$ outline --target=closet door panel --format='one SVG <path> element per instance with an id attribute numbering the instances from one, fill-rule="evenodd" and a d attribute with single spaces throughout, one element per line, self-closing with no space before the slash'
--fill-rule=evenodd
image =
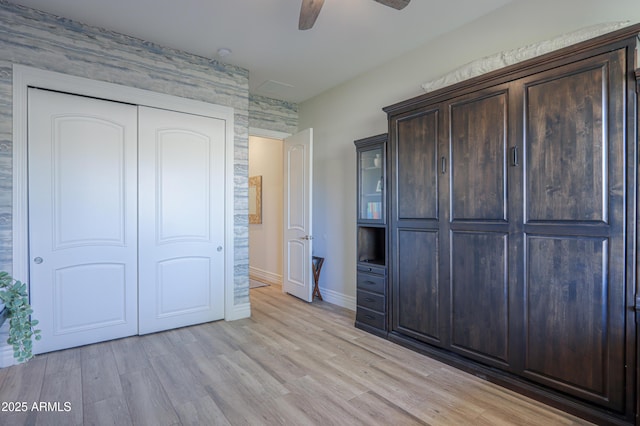
<path id="1" fill-rule="evenodd" d="M 507 221 L 506 172 L 505 155 L 507 109 L 507 93 L 497 93 L 478 99 L 474 98 L 451 105 L 450 109 L 451 179 L 451 220 L 500 221 Z"/>
<path id="2" fill-rule="evenodd" d="M 524 80 L 524 176 L 525 306 L 524 319 L 526 338 L 524 374 L 529 378 L 615 410 L 624 410 L 625 374 L 625 227 L 624 122 L 625 53 L 622 49 L 588 59 Z"/>
<path id="3" fill-rule="evenodd" d="M 398 253 L 401 260 L 398 265 L 398 271 L 399 285 L 397 289 L 397 299 L 398 305 L 395 329 L 419 339 L 435 342 L 440 341 L 440 295 L 438 283 L 439 277 L 438 258 L 439 240 L 437 231 L 402 230 L 398 234 Z"/>
<path id="4" fill-rule="evenodd" d="M 391 319 L 391 330 L 439 346 L 444 345 L 441 338 L 446 337 L 446 290 L 442 291 L 440 282 L 443 278 L 441 273 L 446 263 L 445 256 L 441 256 L 442 244 L 447 246 L 449 242 L 442 240 L 442 217 L 447 207 L 440 198 L 441 186 L 445 181 L 442 177 L 441 151 L 445 145 L 441 143 L 442 116 L 438 106 L 423 109 L 398 118 L 393 124 L 396 137 L 392 140 L 391 149 L 395 162 L 391 164 L 392 176 L 392 229 L 391 242 L 394 259 L 392 298 L 395 314 Z"/>
<path id="5" fill-rule="evenodd" d="M 530 236 L 527 240 L 528 266 L 527 282 L 526 367 L 531 375 L 539 376 L 539 380 L 569 383 L 601 399 L 606 394 L 606 358 L 608 334 L 607 319 L 610 315 L 606 301 L 608 292 L 607 267 L 607 238 L 548 237 Z"/>
<path id="6" fill-rule="evenodd" d="M 608 149 L 606 103 L 608 95 L 607 82 L 608 68 L 605 63 L 601 66 L 531 85 L 527 89 L 527 192 L 526 215 L 528 221 L 562 221 L 607 222 L 607 153 Z"/>
<path id="7" fill-rule="evenodd" d="M 139 333 L 143 334 L 220 319 L 224 318 L 224 182 L 225 122 L 218 119 L 146 107 L 139 107 L 139 249 Z"/>
<path id="8" fill-rule="evenodd" d="M 485 362 L 502 365 L 508 361 L 508 340 L 509 318 L 507 260 L 507 235 L 499 233 L 453 232 L 451 240 L 452 253 L 451 264 L 451 314 L 452 320 L 451 335 L 451 345 L 458 351 L 480 359 Z"/>
<path id="9" fill-rule="evenodd" d="M 44 338 L 34 342 L 34 353 L 41 353 L 129 336 L 137 333 L 137 228 L 136 143 L 137 113 L 136 106 L 37 89 L 29 89 L 29 248 L 32 259 L 30 266 L 30 300 Z"/>
<path id="10" fill-rule="evenodd" d="M 425 111 L 402 119 L 397 122 L 397 193 L 397 219 L 439 219 L 438 180 L 439 163 L 438 154 L 438 111 Z"/>
<path id="11" fill-rule="evenodd" d="M 449 201 L 451 208 L 449 224 L 450 238 L 449 252 L 450 298 L 450 344 L 452 350 L 487 364 L 505 367 L 509 362 L 509 308 L 510 286 L 508 268 L 509 235 L 506 156 L 508 135 L 508 86 L 503 86 L 491 90 L 475 93 L 451 102 L 448 107 L 448 124 L 451 164 Z"/>

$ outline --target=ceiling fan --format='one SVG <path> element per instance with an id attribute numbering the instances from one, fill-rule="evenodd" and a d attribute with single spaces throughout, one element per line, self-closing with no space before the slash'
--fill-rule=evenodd
<path id="1" fill-rule="evenodd" d="M 324 3 L 324 0 L 302 0 L 299 22 L 299 30 L 306 30 L 312 28 Z M 400 10 L 407 6 L 411 0 L 374 0 L 377 2 L 395 9 Z"/>

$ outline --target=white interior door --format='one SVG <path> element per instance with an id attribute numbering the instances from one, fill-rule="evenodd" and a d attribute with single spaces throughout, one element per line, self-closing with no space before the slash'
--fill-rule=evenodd
<path id="1" fill-rule="evenodd" d="M 284 140 L 284 232 L 283 243 L 284 247 L 283 260 L 283 291 L 293 295 L 308 302 L 312 302 L 312 272 L 311 267 L 312 253 L 312 169 L 313 133 L 312 129 L 307 129 Z"/>
<path id="2" fill-rule="evenodd" d="M 217 119 L 140 106 L 139 112 L 139 329 L 141 334 L 220 319 L 224 317 L 225 158 L 225 121 Z"/>
<path id="3" fill-rule="evenodd" d="M 42 333 L 42 340 L 34 342 L 34 352 L 39 353 L 137 334 L 137 192 L 136 179 L 137 157 L 137 110 L 135 106 L 29 88 L 28 117 L 30 287 L 32 305 Z"/>

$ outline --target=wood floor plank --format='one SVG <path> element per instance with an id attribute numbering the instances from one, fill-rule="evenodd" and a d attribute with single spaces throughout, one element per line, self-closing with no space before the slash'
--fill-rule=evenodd
<path id="1" fill-rule="evenodd" d="M 160 381 L 153 370 L 150 368 L 121 375 L 123 393 L 128 406 L 131 417 L 132 423 L 136 425 L 163 426 L 176 425 L 180 423 L 171 401 L 164 390 Z"/>
<path id="2" fill-rule="evenodd" d="M 82 364 L 81 368 L 82 374 L 82 384 L 83 404 L 89 404 L 105 399 L 121 397 L 123 393 L 120 377 L 110 343 L 105 343 L 83 347 L 81 351 Z"/>
<path id="3" fill-rule="evenodd" d="M 155 357 L 150 360 L 151 365 L 173 405 L 181 405 L 190 401 L 196 401 L 208 395 L 204 387 L 200 384 L 198 379 L 179 356 L 174 353 L 171 353 L 166 355 Z"/>
<path id="4" fill-rule="evenodd" d="M 250 347 L 254 346 L 258 343 L 265 346 L 273 347 L 277 350 L 280 350 L 286 352 L 292 350 L 298 350 L 300 347 L 287 338 L 275 332 L 278 323 L 275 322 L 263 317 L 250 326 L 245 326 L 251 334 L 251 340 L 246 344 L 241 345 L 242 348 Z"/>
<path id="5" fill-rule="evenodd" d="M 178 347 L 187 344 L 192 343 L 197 341 L 197 338 L 192 334 L 192 330 L 196 327 L 185 327 L 180 329 L 168 330 L 163 333 L 166 337 L 173 345 Z"/>
<path id="6" fill-rule="evenodd" d="M 146 355 L 150 358 L 152 357 L 165 355 L 171 352 L 171 341 L 168 337 L 166 333 L 159 332 L 161 333 L 155 333 L 142 336 L 141 343 Z"/>
<path id="7" fill-rule="evenodd" d="M 27 363 L 17 365 L 10 367 L 0 389 L 1 401 L 25 401 L 30 402 L 39 401 L 47 361 L 46 356 L 39 356 L 34 358 Z"/>
<path id="8" fill-rule="evenodd" d="M 229 375 L 234 382 L 236 387 L 240 388 L 250 401 L 266 401 L 277 397 L 289 393 L 288 389 L 279 382 L 266 371 L 261 368 L 259 364 L 247 357 L 245 353 L 240 350 L 231 355 L 221 355 L 220 360 L 224 364 Z"/>
<path id="9" fill-rule="evenodd" d="M 118 371 L 121 374 L 130 373 L 130 372 L 143 370 L 150 367 L 149 358 L 141 343 L 143 338 L 139 336 L 134 336 L 116 340 L 109 342 L 112 350 Z"/>
<path id="10" fill-rule="evenodd" d="M 0 402 L 14 404 L 8 411 L 1 412 L 2 418 L 2 423 L 9 425 L 34 425 L 36 421 L 37 412 L 31 409 L 32 405 L 39 402 L 46 369 L 47 356 L 37 356 L 27 363 L 16 365 L 9 368 L 0 388 Z"/>
<path id="11" fill-rule="evenodd" d="M 422 371 L 434 371 L 439 368 L 442 368 L 443 364 L 433 359 L 416 352 L 407 349 L 394 343 L 371 334 L 361 333 L 353 342 L 357 345 L 361 346 L 377 354 L 386 359 L 395 360 L 399 360 L 404 363 Z"/>
<path id="12" fill-rule="evenodd" d="M 348 403 L 361 413 L 361 418 L 367 418 L 369 424 L 401 425 L 405 426 L 420 425 L 429 425 L 427 423 L 414 416 L 410 413 L 399 407 L 372 391 L 368 391 L 350 400 Z"/>
<path id="13" fill-rule="evenodd" d="M 239 388 L 230 383 L 225 382 L 213 385 L 205 386 L 211 398 L 220 409 L 224 415 L 232 425 L 256 425 L 267 424 L 265 416 L 261 412 L 259 403 L 248 398 L 246 394 Z"/>
<path id="14" fill-rule="evenodd" d="M 290 394 L 284 396 L 268 402 L 263 402 L 258 405 L 260 412 L 263 413 L 265 418 L 269 419 L 269 424 L 274 424 L 286 426 L 312 426 L 318 424 L 293 402 L 290 397 L 292 395 Z"/>
<path id="15" fill-rule="evenodd" d="M 282 383 L 302 377 L 307 374 L 308 370 L 306 366 L 300 365 L 292 361 L 288 354 L 294 351 L 279 351 L 270 346 L 246 345 L 241 348 L 247 355 L 256 362 L 275 379 Z"/>
<path id="16" fill-rule="evenodd" d="M 354 362 L 365 364 L 371 364 L 383 360 L 383 357 L 367 349 L 355 344 L 349 339 L 344 339 L 323 331 L 321 332 L 314 333 L 309 336 L 315 343 L 322 346 L 331 348 L 331 352 L 337 356 L 350 358 Z"/>
<path id="17" fill-rule="evenodd" d="M 351 360 L 343 358 L 332 360 L 326 363 L 345 374 L 366 388 L 373 391 L 401 407 L 405 408 L 419 403 L 423 400 L 422 393 L 423 389 L 422 386 L 417 386 L 404 382 L 392 372 L 366 365 L 351 362 Z"/>
<path id="18" fill-rule="evenodd" d="M 73 348 L 65 350 L 48 353 L 45 355 L 47 362 L 45 375 L 56 374 L 63 372 L 76 370 L 81 368 L 81 348 Z"/>
<path id="19" fill-rule="evenodd" d="M 200 345 L 208 357 L 215 357 L 220 354 L 226 354 L 236 352 L 239 348 L 239 344 L 228 337 L 218 325 L 223 323 L 212 323 L 208 324 L 204 324 L 198 327 L 194 327 L 190 332 L 196 337 L 196 343 Z"/>
<path id="20" fill-rule="evenodd" d="M 348 401 L 331 392 L 327 392 L 325 387 L 311 376 L 306 376 L 288 383 L 288 386 L 291 390 L 291 395 L 287 397 L 292 403 L 317 425 L 331 424 L 332 425 L 367 425 L 366 421 L 358 416 L 357 411 L 350 406 Z"/>
<path id="21" fill-rule="evenodd" d="M 131 418 L 127 404 L 123 396 L 119 396 L 101 400 L 96 402 L 84 404 L 83 408 L 84 414 L 84 426 L 128 426 L 132 425 Z"/>
<path id="22" fill-rule="evenodd" d="M 333 367 L 330 363 L 326 363 L 322 360 L 315 357 L 315 354 L 303 351 L 288 352 L 285 356 L 298 365 L 305 366 L 308 373 L 307 375 L 312 377 L 323 386 L 326 392 L 347 400 L 359 395 L 367 391 L 367 387 L 363 385 L 352 377 L 351 375 Z"/>
<path id="23" fill-rule="evenodd" d="M 40 408 L 36 418 L 36 424 L 46 426 L 63 426 L 82 425 L 83 421 L 83 405 L 82 386 L 81 367 L 76 369 L 47 374 L 45 376 L 39 402 L 46 404 Z"/>
<path id="24" fill-rule="evenodd" d="M 176 410 L 180 419 L 181 425 L 188 426 L 217 425 L 215 426 L 231 426 L 231 424 L 224 415 L 224 414 L 211 398 L 208 394 L 207 396 L 197 399 L 189 401 L 185 403 L 176 405 Z"/>
<path id="25" fill-rule="evenodd" d="M 0 401 L 71 401 L 72 413 L 45 413 L 34 411 L 19 413 L 0 413 L 1 425 L 182 425 L 433 425 L 583 425 L 587 422 L 400 346 L 354 328 L 354 312 L 323 302 L 306 303 L 284 293 L 276 285 L 251 289 L 252 318 L 231 322 L 215 322 L 41 355 L 25 364 L 0 370 Z"/>
<path id="26" fill-rule="evenodd" d="M 2 385 L 9 370 L 8 368 L 0 368 L 0 389 L 2 389 Z"/>

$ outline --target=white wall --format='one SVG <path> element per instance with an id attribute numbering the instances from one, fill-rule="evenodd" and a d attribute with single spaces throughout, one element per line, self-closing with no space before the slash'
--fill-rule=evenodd
<path id="1" fill-rule="evenodd" d="M 386 117 L 380 108 L 422 94 L 421 84 L 469 62 L 492 54 L 546 40 L 587 26 L 614 21 L 640 22 L 640 5 L 637 0 L 518 0 L 417 49 L 299 105 L 299 128 L 314 127 L 314 253 L 326 257 L 320 285 L 332 293 L 344 295 L 346 299 L 355 298 L 356 207 L 355 194 L 356 188 L 354 140 L 388 131 Z"/>
<path id="2" fill-rule="evenodd" d="M 249 177 L 262 175 L 262 224 L 249 224 L 249 273 L 251 278 L 274 284 L 282 285 L 282 259 L 283 209 L 283 141 L 275 139 L 253 136 L 249 137 Z"/>

